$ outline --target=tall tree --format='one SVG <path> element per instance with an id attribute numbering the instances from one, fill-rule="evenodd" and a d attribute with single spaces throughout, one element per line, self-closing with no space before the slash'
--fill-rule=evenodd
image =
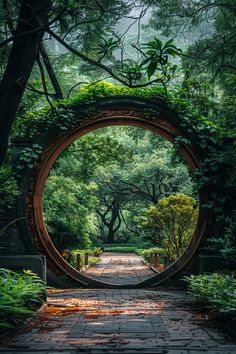
<path id="1" fill-rule="evenodd" d="M 38 54 L 42 39 L 49 22 L 49 12 L 52 4 L 50 0 L 27 0 L 20 3 L 19 13 L 16 28 L 13 32 L 14 40 L 10 52 L 4 74 L 1 81 L 0 88 L 0 144 L 0 164 L 2 163 L 5 157 L 8 145 L 8 140 L 12 124 L 14 120 L 27 83 L 29 79 L 32 69 Z"/>
<path id="2" fill-rule="evenodd" d="M 6 66 L 2 68 L 4 72 L 0 85 L 0 103 L 1 107 L 0 120 L 0 163 L 2 163 L 6 154 L 10 131 L 35 62 L 37 63 L 39 69 L 42 89 L 37 89 L 33 91 L 39 95 L 43 94 L 51 105 L 51 99 L 59 99 L 64 96 L 57 76 L 50 61 L 50 57 L 47 52 L 52 43 L 52 39 L 73 56 L 79 64 L 84 63 L 123 84 L 132 87 L 139 87 L 156 84 L 166 87 L 166 85 L 175 74 L 176 65 L 170 63 L 170 58 L 180 54 L 180 50 L 171 42 L 163 43 L 157 39 L 147 44 L 143 50 L 137 49 L 140 58 L 135 61 L 124 55 L 122 44 L 122 37 L 126 34 L 120 35 L 115 34 L 115 25 L 123 18 L 128 18 L 135 23 L 144 15 L 148 5 L 140 1 L 136 6 L 134 1 L 110 0 L 85 2 L 56 0 L 37 0 L 15 1 L 7 0 L 1 3 L 3 13 L 1 21 L 5 38 L 0 43 L 0 48 L 9 50 L 9 55 L 4 55 Z M 135 16 L 131 13 L 134 5 L 139 15 Z M 113 54 L 115 50 L 120 53 L 120 58 L 116 58 Z M 51 93 L 48 87 L 53 88 L 55 92 Z M 47 78 L 52 82 L 48 85 Z M 17 22 L 15 26 L 15 18 L 17 18 Z M 158 71 L 158 75 L 153 76 Z"/>

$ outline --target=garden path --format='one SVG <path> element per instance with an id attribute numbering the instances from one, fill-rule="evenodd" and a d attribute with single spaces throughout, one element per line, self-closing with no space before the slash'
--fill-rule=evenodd
<path id="1" fill-rule="evenodd" d="M 45 310 L 17 335 L 0 347 L 0 352 L 10 354 L 33 354 L 37 353 L 66 354 L 86 353 L 91 354 L 133 354 L 137 353 L 148 354 L 231 354 L 236 353 L 236 344 L 226 338 L 212 326 L 211 320 L 206 320 L 204 312 L 194 311 L 189 306 L 189 301 L 183 292 L 177 291 L 167 291 L 128 289 L 71 289 L 67 290 L 52 290 L 48 292 L 48 304 Z"/>
<path id="2" fill-rule="evenodd" d="M 137 283 L 150 277 L 155 275 L 156 273 L 151 270 L 148 266 L 143 263 L 143 258 L 133 253 L 110 253 L 106 252 L 101 255 L 101 261 L 87 269 L 84 273 L 89 276 L 98 280 L 108 283 L 122 284 L 126 284 Z"/>

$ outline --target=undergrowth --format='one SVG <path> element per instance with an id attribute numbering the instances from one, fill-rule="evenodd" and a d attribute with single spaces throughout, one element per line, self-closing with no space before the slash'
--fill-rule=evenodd
<path id="1" fill-rule="evenodd" d="M 217 310 L 218 313 L 230 317 L 236 321 L 236 279 L 231 275 L 216 273 L 209 275 L 204 274 L 198 275 L 193 275 L 184 278 L 187 282 L 189 291 L 198 301 L 202 301 L 207 303 L 210 308 Z"/>
<path id="2" fill-rule="evenodd" d="M 35 312 L 35 308 L 40 306 L 45 300 L 46 288 L 46 284 L 35 274 L 29 270 L 24 270 L 22 274 L 17 273 L 6 269 L 1 268 L 0 271 L 0 328 L 2 329 L 13 328 L 25 321 L 25 317 L 30 315 Z"/>

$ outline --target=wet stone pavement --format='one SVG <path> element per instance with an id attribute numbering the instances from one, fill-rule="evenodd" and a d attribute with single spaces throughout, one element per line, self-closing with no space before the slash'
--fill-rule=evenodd
<path id="1" fill-rule="evenodd" d="M 88 275 L 88 276 L 107 283 L 124 284 L 128 284 L 137 283 L 150 277 L 154 276 L 156 273 L 149 268 L 143 261 L 143 258 L 135 254 L 131 253 L 110 253 L 106 252 L 101 255 L 101 258 L 100 262 L 92 266 L 85 271 L 84 274 Z"/>
<path id="2" fill-rule="evenodd" d="M 0 353 L 54 353 L 86 353 L 103 354 L 109 353 L 116 354 L 121 353 L 190 354 L 200 353 L 215 354 L 236 353 L 236 343 L 226 337 L 212 326 L 211 322 L 206 320 L 198 313 L 194 313 L 184 292 L 126 289 L 102 289 L 79 290 L 51 290 L 48 294 L 48 305 L 44 312 L 34 320 L 20 333 L 0 347 Z"/>

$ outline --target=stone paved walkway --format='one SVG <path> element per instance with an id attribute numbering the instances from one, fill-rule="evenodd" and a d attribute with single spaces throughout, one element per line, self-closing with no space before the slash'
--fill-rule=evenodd
<path id="1" fill-rule="evenodd" d="M 109 354 L 140 353 L 145 354 L 149 353 L 162 354 L 194 354 L 198 353 L 217 354 L 231 354 L 236 353 L 236 344 L 229 340 L 225 339 L 223 335 L 216 330 L 200 316 L 195 314 L 189 310 L 188 301 L 182 292 L 165 292 L 150 290 L 117 290 L 102 290 L 66 290 L 50 291 L 48 295 L 48 305 L 45 311 L 26 328 L 23 332 L 0 347 L 0 353 L 18 354 L 49 353 L 53 354 L 60 353 L 67 354 L 80 353 Z"/>
<path id="2" fill-rule="evenodd" d="M 91 277 L 107 283 L 124 284 L 138 283 L 139 282 L 155 275 L 155 273 L 147 266 L 143 262 L 143 258 L 135 254 L 131 253 L 103 253 L 101 256 L 101 261 L 97 264 L 91 267 L 83 273 Z"/>

